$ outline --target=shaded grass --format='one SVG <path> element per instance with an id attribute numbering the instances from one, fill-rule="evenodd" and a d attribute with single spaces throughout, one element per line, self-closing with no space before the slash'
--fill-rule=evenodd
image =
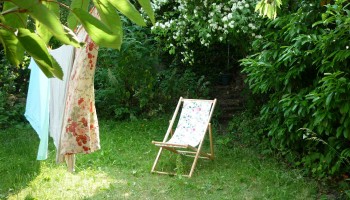
<path id="1" fill-rule="evenodd" d="M 168 118 L 162 118 L 151 120 L 143 120 L 128 122 L 100 121 L 101 145 L 103 149 L 88 155 L 77 155 L 76 172 L 72 174 L 66 171 L 66 166 L 55 164 L 55 151 L 51 141 L 49 159 L 41 162 L 35 160 L 38 143 L 38 139 L 34 132 L 28 127 L 20 129 L 16 128 L 0 131 L 0 137 L 2 145 L 0 149 L 0 198 L 7 199 L 316 199 L 318 192 L 316 181 L 305 179 L 298 170 L 288 169 L 282 164 L 272 158 L 261 156 L 256 149 L 234 145 L 228 146 L 218 142 L 215 143 L 215 151 L 216 157 L 215 161 L 199 160 L 194 176 L 190 179 L 179 176 L 171 176 L 151 174 L 150 170 L 158 150 L 150 141 L 155 140 L 162 140 L 168 125 Z M 177 171 L 181 165 L 184 171 L 188 171 L 192 160 L 165 152 L 159 167 Z M 220 142 L 225 136 L 217 136 L 214 129 L 214 139 Z"/>

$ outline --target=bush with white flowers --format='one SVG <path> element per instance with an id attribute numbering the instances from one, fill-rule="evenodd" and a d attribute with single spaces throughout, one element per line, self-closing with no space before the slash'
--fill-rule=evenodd
<path id="1" fill-rule="evenodd" d="M 201 1 L 175 0 L 154 0 L 153 7 L 157 16 L 157 23 L 152 27 L 152 31 L 162 43 L 170 54 L 180 54 L 182 57 L 182 62 L 194 64 L 193 50 L 189 49 L 192 44 L 199 44 L 205 47 L 210 47 L 211 44 L 217 42 L 225 43 L 229 40 L 231 43 L 240 42 L 246 42 L 247 39 L 252 39 L 256 37 L 262 37 L 256 33 L 259 26 L 259 20 L 258 16 L 254 11 L 257 0 L 205 0 Z"/>

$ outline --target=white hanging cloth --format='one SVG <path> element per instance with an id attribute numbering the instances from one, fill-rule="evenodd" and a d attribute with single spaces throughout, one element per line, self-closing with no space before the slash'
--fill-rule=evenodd
<path id="1" fill-rule="evenodd" d="M 37 155 L 37 160 L 43 160 L 47 159 L 48 145 L 49 114 L 50 81 L 41 70 L 32 58 L 30 64 L 28 68 L 31 69 L 30 78 L 27 97 L 26 102 L 26 109 L 24 114 L 26 118 L 37 133 L 40 139 L 39 149 Z"/>
<path id="2" fill-rule="evenodd" d="M 74 47 L 67 45 L 63 45 L 56 49 L 50 51 L 50 54 L 54 57 L 61 67 L 64 74 L 62 81 L 56 78 L 50 79 L 50 103 L 49 107 L 50 111 L 50 135 L 53 139 L 57 152 L 59 152 L 60 143 L 59 145 L 61 131 L 62 133 L 63 118 L 66 99 L 67 93 L 67 86 L 69 83 L 69 78 L 71 73 L 72 67 L 74 60 Z"/>

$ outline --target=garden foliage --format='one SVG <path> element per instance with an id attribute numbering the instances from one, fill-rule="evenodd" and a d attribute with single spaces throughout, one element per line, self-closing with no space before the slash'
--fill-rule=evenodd
<path id="1" fill-rule="evenodd" d="M 30 58 L 26 57 L 24 62 L 18 66 L 11 65 L 3 56 L 0 62 L 0 116 L 0 128 L 6 128 L 16 124 L 24 121 L 24 115 L 25 99 L 27 91 L 29 74 L 29 69 L 26 69 L 29 63 L 29 59 Z"/>
<path id="2" fill-rule="evenodd" d="M 297 5 L 298 9 L 285 14 L 274 20 L 267 22 L 266 28 L 262 29 L 262 38 L 255 41 L 253 45 L 255 53 L 242 60 L 243 72 L 247 74 L 246 81 L 255 94 L 269 95 L 269 99 L 261 109 L 261 118 L 269 128 L 268 137 L 272 146 L 285 153 L 298 153 L 299 157 L 295 157 L 295 164 L 303 166 L 308 172 L 320 177 L 348 173 L 350 169 L 349 161 L 350 155 L 350 103 L 349 99 L 350 87 L 350 32 L 350 5 L 348 1 L 342 0 L 336 0 L 334 4 L 329 4 L 325 6 L 321 6 L 313 1 L 305 1 Z"/>
<path id="3" fill-rule="evenodd" d="M 100 48 L 95 78 L 96 100 L 96 105 L 99 116 L 104 118 L 125 119 L 135 119 L 141 116 L 146 117 L 153 116 L 158 113 L 162 113 L 175 105 L 177 100 L 180 96 L 192 98 L 203 98 L 208 96 L 208 83 L 203 76 L 200 77 L 190 70 L 182 71 L 162 63 L 159 57 L 156 42 L 147 29 L 135 26 L 129 23 L 125 28 L 125 36 L 120 51 L 107 48 Z"/>
<path id="4" fill-rule="evenodd" d="M 49 53 L 46 47 L 50 40 L 53 36 L 62 43 L 76 47 L 82 47 L 83 45 L 78 39 L 73 31 L 79 25 L 83 26 L 93 41 L 100 46 L 119 49 L 122 42 L 122 23 L 120 19 L 119 13 L 121 13 L 135 23 L 141 26 L 147 25 L 143 17 L 129 0 L 91 0 L 99 15 L 100 20 L 92 16 L 88 11 L 90 1 L 73 0 L 66 6 L 67 1 L 60 1 L 54 0 L 48 1 L 28 0 L 24 1 L 20 0 L 8 0 L 6 1 L 1 1 L 0 36 L 0 40 L 7 58 L 12 64 L 17 66 L 24 60 L 24 51 L 33 58 L 44 74 L 48 77 L 56 77 L 62 79 L 63 73 L 59 65 Z M 138 2 L 150 19 L 154 24 L 154 14 L 149 0 L 138 0 Z M 60 20 L 60 6 L 70 11 L 67 20 L 67 24 L 63 24 Z M 35 31 L 31 30 L 28 26 L 29 18 L 35 22 Z"/>
<path id="5" fill-rule="evenodd" d="M 254 34 L 258 28 L 257 21 L 259 21 L 258 15 L 253 11 L 257 0 L 212 0 L 196 1 L 178 0 L 174 1 L 164 0 L 157 0 L 153 2 L 157 20 L 151 31 L 156 35 L 157 40 L 162 42 L 165 51 L 167 51 L 171 54 L 176 54 L 182 62 L 193 64 L 198 61 L 195 59 L 203 59 L 203 57 L 195 57 L 197 47 L 200 46 L 208 48 L 217 43 L 221 43 L 226 44 L 228 40 L 231 45 L 236 44 L 236 48 L 240 48 L 238 52 L 247 52 L 247 46 L 245 42 L 252 38 L 261 36 Z"/>

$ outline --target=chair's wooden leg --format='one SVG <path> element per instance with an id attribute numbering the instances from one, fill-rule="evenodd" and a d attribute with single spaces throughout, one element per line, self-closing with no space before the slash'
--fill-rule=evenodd
<path id="1" fill-rule="evenodd" d="M 172 137 L 174 133 L 173 129 L 171 129 L 170 132 L 170 136 Z M 171 124 L 171 119 L 169 122 L 169 127 Z"/>
<path id="2" fill-rule="evenodd" d="M 211 123 L 209 123 L 209 136 L 210 144 L 211 156 L 210 156 L 213 161 L 214 157 L 214 151 L 213 141 L 212 137 L 213 139 L 212 134 L 212 130 Z"/>
<path id="3" fill-rule="evenodd" d="M 163 148 L 161 146 L 160 148 L 156 158 L 152 168 L 151 172 L 154 172 L 157 164 L 162 152 Z"/>
<path id="4" fill-rule="evenodd" d="M 188 176 L 191 177 L 192 177 L 192 175 L 196 166 L 197 161 L 199 156 L 199 151 L 197 152 L 192 165 L 190 172 Z"/>
<path id="5" fill-rule="evenodd" d="M 194 159 L 191 169 L 189 176 L 190 177 L 191 177 L 193 173 L 196 166 L 196 164 L 197 162 L 202 149 L 203 142 L 203 138 L 200 142 L 199 146 Z"/>

